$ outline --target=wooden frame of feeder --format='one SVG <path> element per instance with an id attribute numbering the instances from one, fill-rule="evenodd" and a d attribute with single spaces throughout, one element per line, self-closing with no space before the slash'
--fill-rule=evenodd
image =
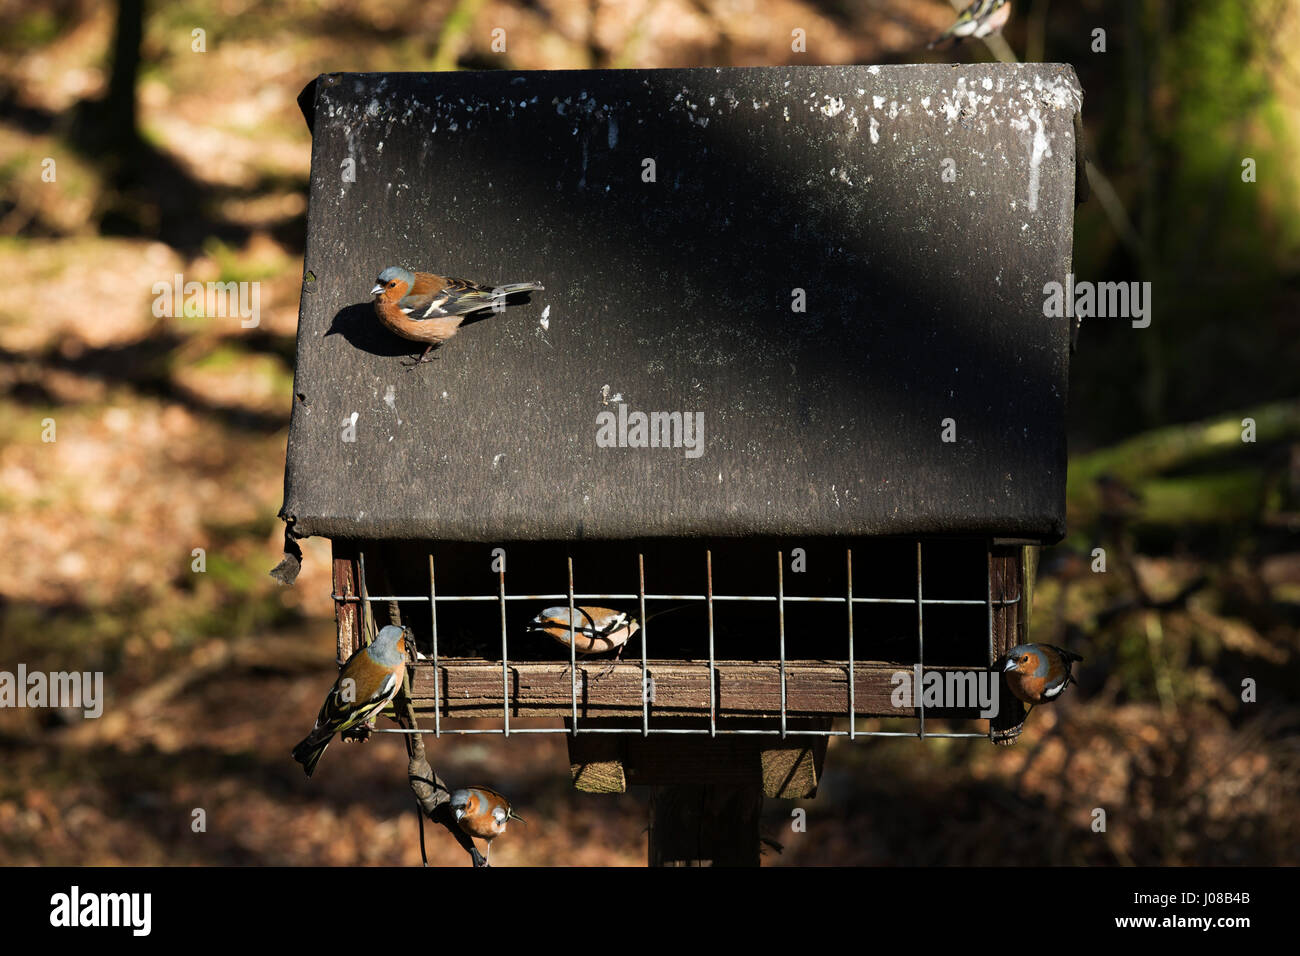
<path id="1" fill-rule="evenodd" d="M 711 552 L 706 552 L 705 594 L 646 594 L 643 556 L 639 556 L 637 594 L 591 594 L 575 592 L 570 558 L 568 594 L 507 594 L 504 570 L 499 572 L 497 595 L 438 595 L 433 554 L 429 554 L 429 594 L 371 594 L 366 575 L 365 542 L 334 541 L 334 582 L 339 660 L 346 659 L 361 643 L 363 603 L 426 602 L 431 604 L 433 655 L 411 665 L 411 697 L 416 713 L 433 720 L 433 735 L 559 733 L 568 735 L 574 787 L 591 792 L 621 792 L 630 784 L 699 784 L 760 779 L 766 796 L 794 798 L 815 794 L 829 737 L 893 736 L 987 738 L 1004 745 L 1015 741 L 1025 710 L 1009 693 L 986 733 L 926 730 L 926 717 L 972 719 L 974 711 L 917 707 L 902 713 L 893 705 L 894 675 L 913 664 L 858 659 L 852 609 L 884 603 L 916 607 L 917 663 L 924 667 L 924 610 L 933 605 L 984 605 L 987 617 L 987 667 L 1027 637 L 1034 551 L 1025 546 L 987 541 L 987 591 L 985 600 L 925 597 L 920 586 L 924 544 L 916 540 L 917 588 L 914 598 L 878 598 L 854 593 L 851 548 L 845 550 L 848 588 L 843 596 L 797 597 L 784 594 L 783 554 L 777 552 L 778 584 L 776 595 L 726 595 L 713 593 Z M 709 610 L 710 635 L 708 660 L 649 658 L 647 626 L 641 629 L 641 659 L 616 662 L 578 659 L 570 643 L 570 662 L 511 660 L 505 610 L 509 601 L 623 601 L 636 600 L 644 622 L 646 599 L 704 601 Z M 726 660 L 713 657 L 712 623 L 715 604 L 728 601 L 762 601 L 776 604 L 780 642 L 777 660 Z M 448 658 L 438 653 L 437 604 L 461 601 L 494 602 L 500 607 L 502 660 Z M 845 606 L 845 659 L 790 659 L 786 657 L 785 604 L 816 601 Z M 858 729 L 857 718 L 916 718 L 917 731 Z M 564 719 L 563 727 L 511 727 L 512 718 Z M 497 728 L 444 726 L 444 721 L 498 719 Z M 929 672 L 969 672 L 973 665 L 926 666 Z M 683 737 L 695 738 L 692 748 L 682 748 Z M 833 727 L 835 718 L 844 718 L 844 728 Z M 373 542 L 372 557 L 383 546 Z"/>
<path id="2" fill-rule="evenodd" d="M 311 190 L 285 484 L 286 552 L 303 536 L 331 539 L 340 662 L 362 644 L 362 603 L 427 602 L 434 632 L 433 657 L 412 664 L 407 734 L 566 734 L 575 786 L 604 793 L 651 783 L 650 860 L 757 863 L 760 796 L 811 796 L 831 737 L 987 737 L 1002 745 L 1015 740 L 1024 707 L 1005 693 L 986 734 L 939 731 L 926 719 L 974 716 L 918 707 L 915 730 L 861 728 L 859 719 L 895 718 L 892 677 L 910 663 L 857 658 L 871 627 L 860 610 L 878 601 L 915 609 L 916 660 L 925 666 L 925 611 L 946 597 L 921 592 L 922 541 L 949 536 L 985 543 L 986 596 L 984 627 L 972 626 L 966 670 L 985 667 L 1026 638 L 1035 546 L 1059 540 L 1065 529 L 1065 401 L 1073 320 L 1043 314 L 1043 283 L 1070 273 L 1073 212 L 1084 176 L 1076 155 L 1083 90 L 1063 63 L 895 66 L 321 75 L 298 99 L 313 135 Z M 438 594 L 430 556 L 427 594 L 386 590 L 383 563 L 392 544 L 527 542 L 559 547 L 650 540 L 808 540 L 858 539 L 917 541 L 916 593 L 878 598 L 849 572 L 847 593 L 808 598 L 776 593 L 713 593 L 689 595 L 709 608 L 708 657 L 656 659 L 643 570 L 636 594 L 579 594 L 570 568 L 567 594 L 508 594 L 503 571 L 494 594 Z M 363 294 L 380 266 L 420 255 L 419 263 L 485 279 L 545 279 L 544 309 L 562 318 L 536 327 L 523 312 L 457 338 L 437 374 L 394 378 L 405 345 L 379 327 Z M 605 661 L 512 661 L 505 618 L 508 601 L 547 599 L 554 604 L 609 600 L 639 611 L 641 660 Z M 596 440 L 592 416 L 609 406 L 606 369 L 647 409 L 710 408 L 709 468 L 675 455 L 641 455 L 635 468 Z M 776 660 L 738 660 L 715 656 L 713 609 L 728 600 L 772 602 L 780 630 Z M 438 605 L 459 600 L 499 603 L 501 661 L 439 657 Z M 788 658 L 785 605 L 806 600 L 837 602 L 845 609 L 844 657 Z M 817 286 L 821 307 L 792 326 L 785 297 L 795 279 Z M 665 274 L 721 293 L 682 300 L 661 295 Z M 960 412 L 961 441 L 916 441 Z M 338 189 L 339 167 L 359 159 L 366 176 Z M 653 157 L 665 180 L 657 187 L 641 178 L 643 157 Z M 691 360 L 663 362 L 665 348 L 689 341 Z M 557 356 L 582 357 L 581 372 L 556 371 Z M 518 229 L 520 203 L 528 203 L 536 229 Z M 962 181 L 941 180 L 938 170 L 955 161 Z M 424 235 L 436 215 L 437 251 Z"/>

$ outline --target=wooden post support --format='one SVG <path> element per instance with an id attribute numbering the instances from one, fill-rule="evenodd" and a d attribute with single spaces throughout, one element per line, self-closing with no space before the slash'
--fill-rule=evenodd
<path id="1" fill-rule="evenodd" d="M 653 787 L 649 810 L 648 862 L 650 866 L 760 866 L 759 822 L 763 798 L 760 786 L 683 785 Z"/>
<path id="2" fill-rule="evenodd" d="M 580 791 L 592 793 L 624 793 L 627 789 L 627 781 L 620 743 L 614 735 L 602 735 L 568 738 L 572 780 L 574 788 Z"/>
<path id="3" fill-rule="evenodd" d="M 995 659 L 1004 657 L 1011 648 L 1028 640 L 1028 622 L 1031 582 L 1027 580 L 1028 564 L 1024 554 L 1030 549 L 1017 545 L 993 545 L 990 556 L 991 594 L 995 606 L 993 618 L 993 651 Z M 1027 712 L 1022 702 L 1013 696 L 1003 680 L 999 694 L 999 712 L 991 721 L 992 738 L 995 744 L 1004 746 L 1013 744 L 1020 733 Z M 1014 601 L 1019 598 L 1017 603 L 998 605 L 999 601 Z"/>
<path id="4" fill-rule="evenodd" d="M 355 542 L 343 539 L 332 539 L 333 573 L 333 590 L 336 595 L 354 596 L 359 594 L 359 577 L 357 569 L 357 548 Z M 340 601 L 335 604 L 337 636 L 337 658 L 340 663 L 347 660 L 353 651 L 360 647 L 361 625 L 360 603 L 353 601 Z"/>
<path id="5" fill-rule="evenodd" d="M 595 734 L 567 738 L 574 789 L 595 793 L 624 793 L 629 785 L 671 786 L 678 787 L 708 785 L 729 788 L 758 787 L 759 795 L 785 799 L 814 798 L 825 759 L 828 737 L 796 735 L 783 740 L 776 736 L 655 736 Z M 791 719 L 791 729 L 831 729 L 831 719 Z M 585 723 L 605 727 L 618 726 L 618 720 L 594 720 Z M 688 726 L 689 722 L 664 720 L 661 726 Z M 761 721 L 735 722 L 748 726 L 761 727 Z"/>

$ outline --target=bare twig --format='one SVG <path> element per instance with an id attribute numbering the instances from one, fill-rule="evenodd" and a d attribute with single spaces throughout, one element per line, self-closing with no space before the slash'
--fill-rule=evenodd
<path id="1" fill-rule="evenodd" d="M 423 864 L 427 866 L 424 842 L 423 820 L 425 816 L 444 827 L 470 855 L 475 867 L 486 866 L 487 862 L 478 851 L 471 838 L 460 829 L 451 811 L 449 789 L 428 762 L 423 733 L 404 734 L 408 756 L 408 781 L 415 798 L 420 819 L 420 843 Z M 393 703 L 393 719 L 405 730 L 419 730 L 411 693 L 411 676 L 409 666 L 404 673 L 403 686 Z M 383 592 L 392 593 L 392 584 L 381 561 L 375 563 L 376 580 Z M 401 614 L 398 602 L 391 600 L 388 604 L 389 624 L 401 626 Z M 368 596 L 365 592 L 365 576 L 362 574 L 363 604 Z M 410 657 L 415 658 L 413 646 Z"/>

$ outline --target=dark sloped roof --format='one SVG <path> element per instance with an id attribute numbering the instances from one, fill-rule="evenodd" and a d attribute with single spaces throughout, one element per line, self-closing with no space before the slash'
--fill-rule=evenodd
<path id="1" fill-rule="evenodd" d="M 1070 272 L 1079 87 L 1069 66 L 995 65 L 324 75 L 301 98 L 314 132 L 308 235 L 283 512 L 297 534 L 478 540 L 608 538 L 692 534 L 901 534 L 962 531 L 1054 539 L 1063 532 L 1068 319 L 1044 317 L 1044 285 Z M 399 361 L 418 349 L 377 325 L 367 294 L 378 272 L 392 264 L 492 283 L 538 279 L 547 287 L 525 304 L 462 328 L 431 363 L 407 372 Z M 598 415 L 625 412 L 703 413 L 703 452 L 694 458 L 683 448 L 600 447 Z M 941 440 L 948 418 L 955 420 L 955 443 Z M 797 289 L 804 290 L 807 311 L 792 311 Z"/>

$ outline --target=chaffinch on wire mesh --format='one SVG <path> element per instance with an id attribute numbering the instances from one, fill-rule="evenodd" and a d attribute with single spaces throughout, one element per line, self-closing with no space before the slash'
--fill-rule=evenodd
<path id="1" fill-rule="evenodd" d="M 1008 654 L 1002 669 L 1008 686 L 1014 696 L 1030 706 L 1055 700 L 1073 680 L 1071 669 L 1073 662 L 1084 660 L 1081 656 L 1070 651 L 1048 644 L 1024 644 L 1012 648 Z"/>
<path id="2" fill-rule="evenodd" d="M 950 38 L 957 42 L 967 37 L 982 38 L 1000 32 L 1008 20 L 1011 12 L 1010 0 L 974 0 L 961 13 L 953 24 L 942 34 L 927 45 L 929 49 Z"/>
<path id="3" fill-rule="evenodd" d="M 576 606 L 574 610 L 573 632 L 574 652 L 579 655 L 592 655 L 618 649 L 619 653 L 639 627 L 638 622 L 629 614 L 607 608 Z M 529 623 L 529 633 L 545 633 L 567 648 L 570 641 L 570 619 L 568 606 L 547 607 Z"/>
<path id="4" fill-rule="evenodd" d="M 521 823 L 527 822 L 515 813 L 507 799 L 499 793 L 486 787 L 472 787 L 455 790 L 450 796 L 450 807 L 459 826 L 467 835 L 485 840 L 487 844 L 487 852 L 484 856 L 485 864 L 490 853 L 492 841 L 503 833 L 509 820 L 517 820 Z"/>
<path id="5" fill-rule="evenodd" d="M 401 267 L 389 266 L 380 273 L 372 290 L 376 314 L 383 325 L 398 336 L 428 345 L 421 357 L 408 367 L 413 367 L 424 362 L 432 349 L 453 336 L 467 316 L 484 310 L 504 308 L 511 296 L 544 289 L 539 282 L 508 283 L 491 288 L 468 280 L 446 277 L 424 272 L 413 272 Z"/>
<path id="6" fill-rule="evenodd" d="M 345 663 L 333 687 L 325 700 L 312 731 L 292 750 L 293 759 L 301 763 L 307 776 L 311 776 L 318 762 L 334 735 L 370 720 L 396 695 L 403 682 L 408 641 L 414 646 L 413 635 L 407 628 L 390 625 L 382 628 L 374 641 L 353 653 Z"/>

